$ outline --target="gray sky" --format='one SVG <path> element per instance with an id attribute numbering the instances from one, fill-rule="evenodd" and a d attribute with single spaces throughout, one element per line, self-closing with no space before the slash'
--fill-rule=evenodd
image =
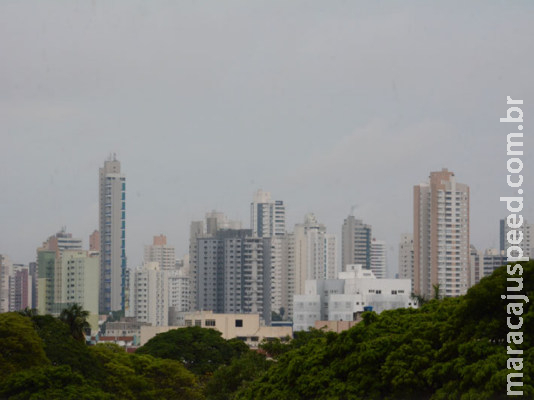
<path id="1" fill-rule="evenodd" d="M 412 186 L 426 180 L 430 171 L 447 167 L 471 187 L 471 242 L 480 248 L 498 246 L 498 220 L 507 213 L 498 196 L 515 195 L 506 185 L 506 135 L 516 125 L 498 123 L 506 113 L 506 95 L 525 100 L 525 216 L 534 222 L 534 180 L 530 116 L 534 114 L 533 3 L 528 1 L 433 2 L 335 1 L 118 1 L 32 2 L 4 1 L 0 3 L 0 252 L 23 264 L 35 259 L 36 248 L 63 225 L 88 246 L 88 235 L 98 227 L 98 169 L 111 152 L 116 152 L 127 177 L 127 254 L 130 267 L 140 263 L 144 244 L 150 244 L 152 236 L 164 232 L 180 257 L 187 252 L 189 223 L 215 208 L 249 225 L 249 204 L 255 191 L 260 187 L 286 202 L 289 229 L 311 211 L 337 235 L 352 205 L 358 205 L 354 214 L 373 226 L 375 237 L 388 241 L 390 270 L 396 269 L 399 234 L 412 231 Z"/>

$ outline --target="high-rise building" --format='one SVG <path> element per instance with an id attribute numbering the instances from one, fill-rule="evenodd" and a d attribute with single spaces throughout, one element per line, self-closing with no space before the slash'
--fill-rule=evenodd
<path id="1" fill-rule="evenodd" d="M 158 262 L 161 270 L 174 270 L 176 267 L 175 248 L 167 244 L 167 239 L 165 235 L 161 235 L 157 236 L 154 236 L 152 245 L 145 245 L 144 252 L 144 263 L 154 262 Z"/>
<path id="2" fill-rule="evenodd" d="M 253 234 L 259 237 L 265 237 L 280 236 L 285 234 L 285 207 L 283 201 L 279 200 L 272 200 L 269 192 L 265 192 L 260 189 L 257 191 L 251 204 L 251 227 Z"/>
<path id="3" fill-rule="evenodd" d="M 9 285 L 9 278 L 12 273 L 12 264 L 8 257 L 5 255 L 0 254 L 0 313 L 9 311 L 10 294 Z"/>
<path id="4" fill-rule="evenodd" d="M 523 257 L 527 257 L 531 258 L 531 255 L 534 254 L 534 225 L 528 223 L 524 218 L 521 227 L 517 228 L 516 231 L 521 231 L 523 236 L 520 244 L 514 245 L 521 248 L 523 252 Z M 507 250 L 510 245 L 507 237 L 508 233 L 512 230 L 508 225 L 505 219 L 500 219 L 500 250 L 506 254 Z"/>
<path id="5" fill-rule="evenodd" d="M 266 323 L 270 322 L 271 315 L 270 304 L 270 275 L 271 271 L 270 256 L 271 247 L 269 238 L 260 238 L 253 235 L 251 230 L 241 229 L 237 230 L 229 229 L 217 230 L 216 235 L 208 235 L 197 237 L 197 267 L 196 307 L 200 310 L 209 310 L 219 313 L 253 313 L 260 314 Z"/>
<path id="6" fill-rule="evenodd" d="M 82 250 L 66 250 L 62 252 L 60 261 L 61 269 L 61 297 L 56 299 L 55 313 L 57 313 L 72 304 L 78 304 L 90 313 L 87 319 L 93 332 L 98 330 L 99 302 L 100 261 L 98 252 L 90 252 Z"/>
<path id="7" fill-rule="evenodd" d="M 374 275 L 378 279 L 382 279 L 386 278 L 387 272 L 386 242 L 384 241 L 373 238 L 371 245 L 371 269 Z"/>
<path id="8" fill-rule="evenodd" d="M 344 271 L 346 265 L 358 264 L 363 266 L 366 270 L 371 268 L 371 255 L 372 229 L 370 225 L 364 224 L 362 220 L 356 219 L 353 215 L 349 215 L 344 221 L 342 228 L 342 271 Z"/>
<path id="9" fill-rule="evenodd" d="M 126 230 L 125 226 L 126 214 L 125 200 L 126 190 L 126 178 L 121 172 L 120 162 L 114 156 L 108 159 L 99 171 L 99 214 L 100 250 L 101 254 L 100 261 L 100 295 L 99 308 L 101 314 L 107 314 L 112 311 L 124 309 L 126 301 L 125 295 L 126 261 L 125 245 L 126 241 Z"/>
<path id="10" fill-rule="evenodd" d="M 294 272 L 294 294 L 304 294 L 304 289 L 305 281 L 311 279 L 334 279 L 337 273 L 337 262 L 336 239 L 335 235 L 327 233 L 325 225 L 319 223 L 313 213 L 308 213 L 305 217 L 304 223 L 296 224 L 294 230 L 294 250 L 294 267 L 290 269 Z"/>
<path id="11" fill-rule="evenodd" d="M 271 258 L 271 310 L 279 315 L 283 320 L 291 318 L 293 305 L 292 300 L 295 287 L 295 273 L 294 275 L 295 262 L 294 258 L 295 238 L 294 234 L 290 233 L 285 235 L 271 237 L 270 242 L 271 250 L 270 254 Z"/>
<path id="12" fill-rule="evenodd" d="M 188 312 L 190 311 L 191 297 L 191 278 L 185 269 L 176 269 L 168 272 L 169 309 L 169 325 L 176 325 L 178 317 L 181 313 Z"/>
<path id="13" fill-rule="evenodd" d="M 32 283 L 33 277 L 30 273 L 29 265 L 15 264 L 14 263 L 11 276 L 9 278 L 10 299 L 9 310 L 12 311 L 18 311 L 27 308 L 32 308 Z"/>
<path id="14" fill-rule="evenodd" d="M 469 236 L 469 188 L 466 184 L 458 183 L 453 172 L 444 169 L 438 172 L 431 172 L 429 182 L 414 186 L 414 288 L 416 294 L 427 297 L 433 297 L 435 293 L 435 288 L 439 288 L 439 294 L 446 297 L 462 295 L 466 293 L 469 282 L 470 241 Z"/>
<path id="15" fill-rule="evenodd" d="M 37 288 L 38 282 L 38 273 L 37 262 L 30 262 L 29 265 L 29 272 L 31 277 L 32 287 L 32 295 L 31 293 L 32 302 L 30 308 L 35 309 L 37 309 L 38 305 L 38 286 Z"/>
<path id="16" fill-rule="evenodd" d="M 72 234 L 66 232 L 65 226 L 61 230 L 54 235 L 49 237 L 37 251 L 37 307 L 40 314 L 52 314 L 58 312 L 58 304 L 62 303 L 62 295 L 63 269 L 61 263 L 62 254 L 66 251 L 73 251 L 82 250 L 82 240 L 77 238 L 73 238 Z"/>
<path id="17" fill-rule="evenodd" d="M 56 251 L 43 248 L 37 250 L 38 280 L 38 310 L 39 314 L 52 314 L 54 311 L 54 305 L 56 301 L 55 279 L 56 273 Z"/>
<path id="18" fill-rule="evenodd" d="M 505 250 L 501 251 L 494 249 L 486 249 L 482 257 L 483 272 L 483 276 L 480 278 L 491 275 L 496 269 L 504 265 L 507 265 L 507 258 Z"/>
<path id="19" fill-rule="evenodd" d="M 129 270 L 129 283 L 130 293 L 129 307 L 126 311 L 126 316 L 131 316 L 136 317 L 139 322 L 149 323 L 154 326 L 168 326 L 169 304 L 169 284 L 168 277 L 169 271 L 160 269 L 159 262 L 149 262 L 140 267 Z"/>
<path id="20" fill-rule="evenodd" d="M 402 234 L 399 246 L 399 279 L 411 279 L 411 293 L 414 293 L 414 253 L 413 234 Z"/>

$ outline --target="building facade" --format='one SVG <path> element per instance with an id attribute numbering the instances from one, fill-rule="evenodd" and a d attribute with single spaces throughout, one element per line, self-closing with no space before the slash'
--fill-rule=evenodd
<path id="1" fill-rule="evenodd" d="M 414 293 L 414 251 L 413 234 L 402 234 L 401 239 L 399 245 L 399 279 L 410 279 L 411 283 L 411 293 Z"/>
<path id="2" fill-rule="evenodd" d="M 147 323 L 153 326 L 168 326 L 169 304 L 169 282 L 168 277 L 169 271 L 161 269 L 158 262 L 149 262 L 140 267 L 129 270 L 129 307 L 126 311 L 126 317 L 136 317 L 139 322 Z"/>
<path id="3" fill-rule="evenodd" d="M 416 294 L 429 298 L 435 296 L 435 288 L 439 289 L 439 295 L 447 297 L 463 295 L 467 291 L 470 273 L 469 268 L 470 255 L 469 222 L 469 188 L 466 184 L 458 183 L 453 172 L 444 169 L 438 172 L 431 172 L 429 182 L 414 186 L 414 290 Z"/>
<path id="4" fill-rule="evenodd" d="M 523 222 L 521 226 L 514 231 L 521 232 L 523 236 L 520 244 L 514 245 L 521 248 L 523 252 L 523 257 L 527 257 L 531 258 L 531 254 L 533 254 L 534 248 L 534 225 L 528 223 L 527 219 L 523 219 Z M 506 254 L 507 250 L 510 245 L 507 237 L 508 233 L 512 230 L 508 225 L 506 219 L 500 219 L 500 234 L 499 238 L 500 246 L 500 251 Z M 516 254 L 512 254 L 513 257 L 517 256 Z M 516 234 L 519 236 L 519 233 Z M 513 239 L 515 240 L 515 236 Z"/>
<path id="5" fill-rule="evenodd" d="M 317 219 L 313 213 L 308 213 L 304 219 L 304 223 L 296 224 L 293 232 L 294 240 L 292 246 L 294 267 L 290 267 L 294 272 L 294 294 L 303 294 L 305 289 L 305 281 L 311 279 L 328 279 L 335 278 L 337 271 L 337 254 L 336 239 L 335 235 L 326 233 L 326 227 L 317 221 Z"/>
<path id="6" fill-rule="evenodd" d="M 100 261 L 100 293 L 99 306 L 101 314 L 107 314 L 112 311 L 124 310 L 125 306 L 126 252 L 126 197 L 126 178 L 121 172 L 121 164 L 114 156 L 105 162 L 103 167 L 99 171 L 99 216 L 100 250 L 101 254 Z"/>
<path id="7" fill-rule="evenodd" d="M 167 244 L 167 239 L 165 235 L 160 235 L 158 236 L 154 236 L 152 245 L 145 245 L 144 252 L 144 263 L 154 262 L 158 262 L 162 270 L 176 270 L 176 265 L 175 248 Z"/>
<path id="8" fill-rule="evenodd" d="M 257 191 L 251 204 L 251 228 L 254 235 L 260 237 L 282 236 L 286 233 L 285 222 L 285 207 L 283 201 L 279 200 L 272 200 L 270 192 L 265 192 L 260 189 Z"/>
<path id="9" fill-rule="evenodd" d="M 270 254 L 271 250 L 269 239 L 253 236 L 251 230 L 243 230 L 224 229 L 217 231 L 214 236 L 202 236 L 197 238 L 197 272 L 196 305 L 199 310 L 210 310 L 217 313 L 257 313 L 267 322 L 271 320 L 270 299 L 270 285 L 271 275 Z"/>
<path id="10" fill-rule="evenodd" d="M 371 266 L 370 268 L 376 278 L 381 279 L 386 278 L 387 274 L 387 260 L 386 245 L 385 241 L 374 239 L 373 237 L 371 245 Z"/>
<path id="11" fill-rule="evenodd" d="M 337 279 L 330 279 L 310 280 L 306 281 L 306 289 L 305 294 L 294 296 L 294 331 L 307 330 L 315 325 L 315 321 L 353 321 L 368 307 L 379 313 L 385 310 L 417 306 L 412 298 L 410 293 L 411 283 L 408 279 L 377 279 L 371 270 L 366 269 L 359 265 L 346 265 L 346 271 L 339 272 Z"/>
<path id="12" fill-rule="evenodd" d="M 372 233 L 372 228 L 369 224 L 364 224 L 362 220 L 356 219 L 353 215 L 349 215 L 344 221 L 342 228 L 342 261 L 341 268 L 343 272 L 346 265 L 353 264 L 357 264 L 361 265 L 365 268 L 370 269 L 371 265 Z"/>

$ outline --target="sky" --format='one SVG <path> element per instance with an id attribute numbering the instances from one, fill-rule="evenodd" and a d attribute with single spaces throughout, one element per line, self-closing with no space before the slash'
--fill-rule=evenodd
<path id="1" fill-rule="evenodd" d="M 260 188 L 285 202 L 289 230 L 310 211 L 341 241 L 341 224 L 350 212 L 372 225 L 375 238 L 387 241 L 389 276 L 397 272 L 397 250 L 401 233 L 413 231 L 413 186 L 426 181 L 430 172 L 447 168 L 455 173 L 457 181 L 471 186 L 470 242 L 478 248 L 498 247 L 499 220 L 508 214 L 499 197 L 516 195 L 506 184 L 506 135 L 517 130 L 515 124 L 498 122 L 507 113 L 506 96 L 524 100 L 524 216 L 534 222 L 533 134 L 529 119 L 534 113 L 534 3 L 527 1 L 244 1 L 92 1 L 0 2 L 0 252 L 19 264 L 35 260 L 37 246 L 64 226 L 88 246 L 88 235 L 98 228 L 98 170 L 112 152 L 117 155 L 127 179 L 127 253 L 129 266 L 141 265 L 144 244 L 150 244 L 154 235 L 165 234 L 179 257 L 187 253 L 189 225 L 215 208 L 248 227 L 253 193 Z"/>

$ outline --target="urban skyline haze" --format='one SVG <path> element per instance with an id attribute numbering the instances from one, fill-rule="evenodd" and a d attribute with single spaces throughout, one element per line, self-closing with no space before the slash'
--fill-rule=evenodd
<path id="1" fill-rule="evenodd" d="M 0 3 L 0 114 L 2 153 L 0 160 L 0 252 L 18 264 L 35 261 L 37 246 L 64 226 L 88 248 L 90 235 L 98 226 L 98 170 L 110 153 L 116 153 L 128 182 L 126 192 L 126 248 L 129 268 L 142 265 L 144 248 L 156 234 L 164 234 L 180 259 L 188 250 L 189 224 L 215 209 L 250 227 L 250 204 L 257 189 L 263 189 L 286 206 L 286 229 L 290 231 L 310 211 L 340 240 L 343 221 L 351 213 L 373 227 L 373 237 L 387 241 L 389 276 L 397 271 L 397 252 L 401 234 L 413 231 L 413 187 L 428 180 L 429 173 L 446 168 L 470 188 L 470 242 L 480 249 L 499 246 L 499 221 L 507 212 L 499 197 L 516 195 L 506 185 L 506 136 L 509 128 L 498 122 L 506 113 L 506 96 L 524 99 L 524 216 L 534 221 L 534 177 L 527 174 L 534 162 L 528 115 L 534 115 L 530 93 L 534 93 L 532 40 L 534 3 L 524 2 L 392 2 L 296 1 L 289 3 L 214 2 L 91 2 L 71 3 Z"/>

